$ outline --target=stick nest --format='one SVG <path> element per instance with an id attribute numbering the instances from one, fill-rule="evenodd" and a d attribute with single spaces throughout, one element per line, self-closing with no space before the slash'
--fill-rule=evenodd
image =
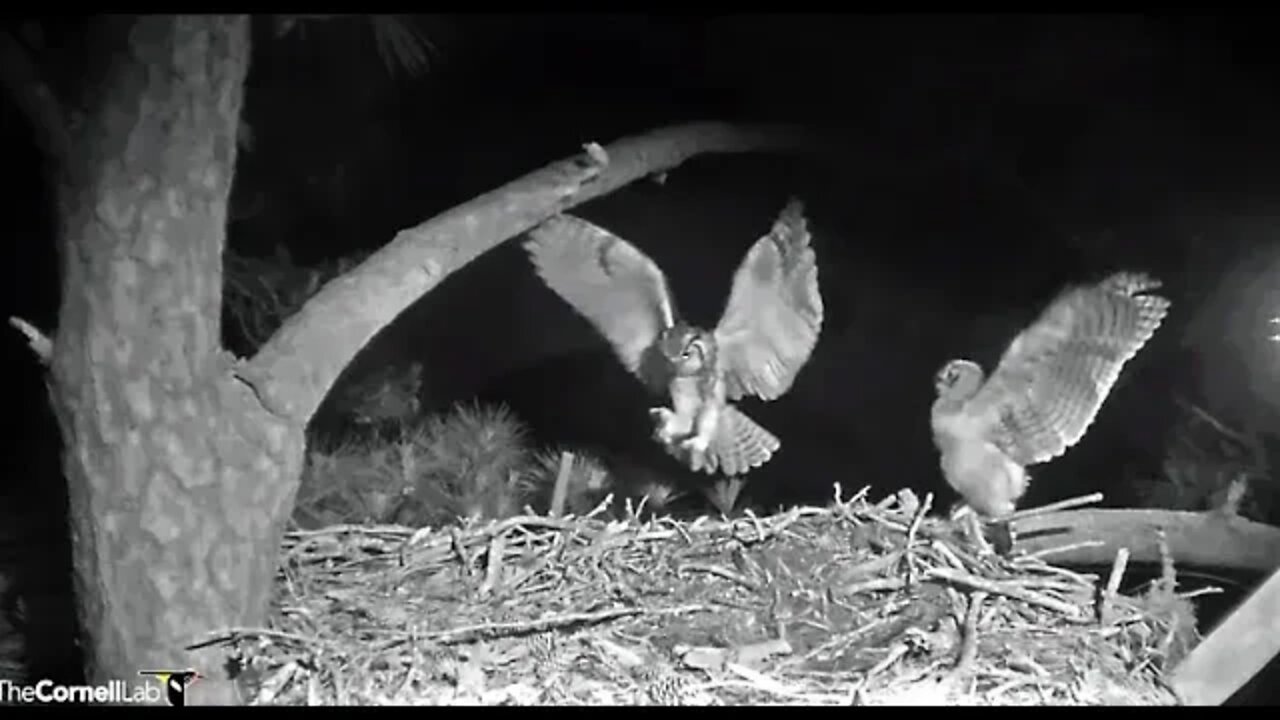
<path id="1" fill-rule="evenodd" d="M 1171 588 L 1130 597 L 1100 588 L 1098 579 L 1053 566 L 1040 559 L 979 554 L 951 522 L 926 517 L 928 506 L 905 491 L 874 505 L 861 494 L 845 501 L 838 498 L 827 508 L 797 508 L 774 516 L 692 521 L 523 516 L 450 528 L 344 525 L 286 535 L 270 629 L 234 629 L 201 646 L 221 645 L 253 704 L 1174 704 L 1160 677 L 1196 640 L 1193 615 Z"/>

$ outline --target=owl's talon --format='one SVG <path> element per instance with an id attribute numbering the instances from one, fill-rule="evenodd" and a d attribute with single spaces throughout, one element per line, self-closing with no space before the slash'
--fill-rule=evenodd
<path id="1" fill-rule="evenodd" d="M 650 417 L 655 422 L 654 435 L 655 439 L 664 444 L 670 444 L 674 439 L 676 435 L 675 427 L 677 418 L 674 412 L 667 408 L 663 407 L 654 407 L 649 410 Z"/>
<path id="2" fill-rule="evenodd" d="M 680 444 L 682 448 L 696 455 L 703 455 L 709 450 L 710 438 L 699 435 L 695 435 L 684 440 Z"/>
<path id="3" fill-rule="evenodd" d="M 684 451 L 688 453 L 691 468 L 695 471 L 701 471 L 709 467 L 708 454 L 710 438 L 697 435 L 682 440 L 678 446 Z"/>
<path id="4" fill-rule="evenodd" d="M 688 450 L 689 454 L 689 464 L 691 469 L 696 472 L 702 472 L 708 468 L 708 461 L 705 453 L 692 450 Z"/>

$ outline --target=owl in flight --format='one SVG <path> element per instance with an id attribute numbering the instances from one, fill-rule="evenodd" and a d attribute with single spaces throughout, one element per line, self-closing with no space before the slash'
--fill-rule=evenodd
<path id="1" fill-rule="evenodd" d="M 1149 341 L 1168 313 L 1171 301 L 1147 292 L 1161 287 L 1159 282 L 1142 274 L 1118 273 L 1093 286 L 1071 287 L 1060 294 L 1032 325 L 1015 338 L 988 379 L 976 362 L 952 359 L 936 375 L 937 398 L 932 407 L 931 425 L 946 480 L 976 512 L 995 518 L 1011 513 L 1029 484 L 1026 467 L 1054 459 L 1078 442 L 1092 423 L 1126 363 Z"/>
<path id="2" fill-rule="evenodd" d="M 752 246 L 736 272 L 727 306 L 716 328 L 709 332 L 680 321 L 665 275 L 653 261 L 634 246 L 592 223 L 567 215 L 554 216 L 530 232 L 526 248 L 541 279 L 606 338 L 624 366 L 656 394 L 670 395 L 671 407 L 650 408 L 656 438 L 669 453 L 695 470 L 737 476 L 766 463 L 780 447 L 780 440 L 728 402 L 752 395 L 770 401 L 786 393 L 816 344 L 824 315 L 818 283 L 816 261 L 801 202 L 790 200 L 768 233 Z"/>

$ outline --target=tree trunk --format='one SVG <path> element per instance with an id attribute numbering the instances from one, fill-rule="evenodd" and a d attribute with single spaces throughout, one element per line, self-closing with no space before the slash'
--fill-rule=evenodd
<path id="1" fill-rule="evenodd" d="M 301 474 L 305 425 L 343 368 L 376 331 L 454 271 L 489 249 L 554 214 L 655 172 L 666 171 L 699 153 L 771 151 L 818 147 L 793 131 L 699 123 L 621 140 L 600 152 L 560 160 L 402 233 L 357 269 L 326 286 L 249 361 L 239 361 L 221 348 L 222 252 L 244 78 L 249 60 L 249 20 L 245 17 L 114 17 L 99 21 L 89 56 L 95 59 L 84 105 L 60 108 L 36 72 L 12 72 L 24 54 L 0 33 L 0 58 L 15 61 L 0 69 L 0 83 L 22 101 L 56 170 L 63 297 L 53 343 L 20 319 L 10 319 L 50 367 L 51 398 L 64 440 L 77 595 L 89 681 L 139 680 L 138 671 L 195 669 L 205 677 L 192 686 L 188 703 L 241 701 L 218 655 L 193 655 L 184 648 L 227 629 L 266 625 L 279 541 Z"/>
<path id="2" fill-rule="evenodd" d="M 236 361 L 219 345 L 224 229 L 236 151 L 236 133 L 249 54 L 249 18 L 147 16 L 131 21 L 127 33 L 105 20 L 102 38 L 118 45 L 73 134 L 59 189 L 63 296 L 51 359 L 51 394 L 63 434 L 74 551 L 74 569 L 89 681 L 155 682 L 138 676 L 138 669 L 195 669 L 207 677 L 193 685 L 190 701 L 234 701 L 233 686 L 217 663 L 183 649 L 220 628 L 265 625 L 277 546 L 299 476 L 303 447 L 302 426 L 271 416 L 232 372 Z"/>

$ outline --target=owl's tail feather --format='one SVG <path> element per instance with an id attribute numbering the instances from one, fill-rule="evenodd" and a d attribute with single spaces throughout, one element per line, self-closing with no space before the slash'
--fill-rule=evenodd
<path id="1" fill-rule="evenodd" d="M 727 405 L 723 407 L 718 428 L 707 453 L 708 459 L 706 471 L 712 473 L 719 471 L 728 476 L 742 475 L 767 463 L 782 444 L 778 438 L 732 405 Z"/>

